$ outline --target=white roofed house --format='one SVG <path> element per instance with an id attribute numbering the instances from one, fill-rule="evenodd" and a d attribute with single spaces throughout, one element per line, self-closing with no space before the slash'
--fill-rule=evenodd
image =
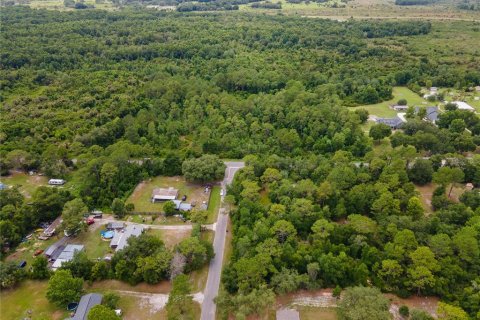
<path id="1" fill-rule="evenodd" d="M 152 194 L 151 199 L 152 203 L 163 201 L 168 201 L 177 199 L 178 195 L 178 190 L 174 188 L 170 187 L 171 188 L 155 188 L 152 192 Z"/>
<path id="2" fill-rule="evenodd" d="M 76 252 L 79 252 L 84 250 L 84 246 L 82 245 L 72 244 L 68 244 L 55 259 L 55 260 L 52 266 L 52 270 L 55 270 L 61 267 L 63 263 L 70 261 L 73 259 Z"/>
<path id="3" fill-rule="evenodd" d="M 456 105 L 459 110 L 465 110 L 474 112 L 475 110 L 474 108 L 465 102 L 461 101 L 453 101 L 452 103 Z"/>
<path id="4" fill-rule="evenodd" d="M 50 179 L 48 182 L 49 185 L 63 185 L 67 182 L 63 179 Z"/>

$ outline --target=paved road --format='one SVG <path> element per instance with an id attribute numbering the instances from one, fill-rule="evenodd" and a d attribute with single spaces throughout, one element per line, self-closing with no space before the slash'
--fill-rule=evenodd
<path id="1" fill-rule="evenodd" d="M 225 246 L 226 232 L 228 220 L 228 214 L 221 214 L 222 210 L 221 208 L 217 218 L 215 236 L 213 245 L 215 254 L 215 256 L 211 261 L 209 267 L 209 271 L 206 286 L 204 292 L 204 299 L 202 305 L 201 316 L 201 320 L 215 320 L 216 306 L 213 300 L 218 294 L 222 268 L 224 248 Z M 225 162 L 226 166 L 227 166 L 224 179 L 221 184 L 225 195 L 226 187 L 231 183 L 236 172 L 236 171 L 245 166 L 243 162 Z"/>

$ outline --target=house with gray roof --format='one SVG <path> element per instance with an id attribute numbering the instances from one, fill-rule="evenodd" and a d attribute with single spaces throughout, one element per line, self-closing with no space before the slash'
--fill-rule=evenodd
<path id="1" fill-rule="evenodd" d="M 428 106 L 430 107 L 426 107 L 426 115 L 424 119 L 425 120 L 429 121 L 435 124 L 436 121 L 438 120 L 439 110 L 437 106 Z M 415 107 L 415 111 L 416 115 L 419 111 L 421 107 L 417 107 L 419 106 Z"/>
<path id="2" fill-rule="evenodd" d="M 382 123 L 387 125 L 394 130 L 399 129 L 403 126 L 404 122 L 400 117 L 397 116 L 393 118 L 377 118 L 376 122 L 378 123 Z"/>
<path id="3" fill-rule="evenodd" d="M 192 206 L 190 203 L 187 203 L 180 200 L 173 200 L 174 205 L 175 203 L 176 210 L 183 211 L 191 211 L 193 207 Z"/>
<path id="4" fill-rule="evenodd" d="M 85 295 L 81 297 L 80 301 L 74 315 L 70 320 L 87 320 L 89 311 L 95 306 L 101 304 L 103 296 L 100 294 L 95 293 L 91 293 Z"/>
<path id="5" fill-rule="evenodd" d="M 128 244 L 127 242 L 128 238 L 132 237 L 132 236 L 136 237 L 140 236 L 143 232 L 144 230 L 143 226 L 139 225 L 128 225 L 125 229 L 120 231 L 116 231 L 114 236 L 111 241 L 110 246 L 110 247 L 116 251 L 118 251 L 124 249 Z"/>

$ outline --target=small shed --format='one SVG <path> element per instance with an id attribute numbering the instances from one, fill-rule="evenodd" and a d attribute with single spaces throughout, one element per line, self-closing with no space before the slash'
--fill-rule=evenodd
<path id="1" fill-rule="evenodd" d="M 180 200 L 173 200 L 174 204 L 175 204 L 176 210 L 183 211 L 191 211 L 193 207 L 192 206 L 190 203 L 183 202 Z"/>
<path id="2" fill-rule="evenodd" d="M 163 201 L 175 200 L 178 196 L 178 189 L 176 189 L 171 187 L 169 188 L 157 188 L 153 189 L 151 199 L 152 203 Z"/>
<path id="3" fill-rule="evenodd" d="M 285 308 L 276 311 L 276 320 L 300 320 L 299 312 L 298 311 L 294 309 Z"/>
<path id="4" fill-rule="evenodd" d="M 406 105 L 394 105 L 392 108 L 397 111 L 407 111 L 409 107 Z"/>
<path id="5" fill-rule="evenodd" d="M 80 301 L 74 315 L 71 319 L 72 320 L 87 320 L 89 311 L 95 306 L 101 304 L 103 296 L 100 294 L 95 293 L 91 293 L 85 295 L 81 297 Z"/>

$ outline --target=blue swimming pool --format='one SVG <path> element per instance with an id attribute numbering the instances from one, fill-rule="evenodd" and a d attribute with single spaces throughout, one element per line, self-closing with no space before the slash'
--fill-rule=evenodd
<path id="1" fill-rule="evenodd" d="M 100 233 L 102 237 L 106 239 L 110 239 L 113 238 L 114 234 L 114 231 L 110 231 L 106 230 L 105 231 L 101 231 Z"/>

